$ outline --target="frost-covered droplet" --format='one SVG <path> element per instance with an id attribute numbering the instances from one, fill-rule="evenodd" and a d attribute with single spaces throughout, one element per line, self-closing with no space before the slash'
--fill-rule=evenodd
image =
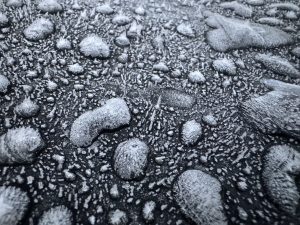
<path id="1" fill-rule="evenodd" d="M 17 8 L 22 7 L 24 4 L 23 0 L 7 0 L 6 2 L 6 6 L 8 7 Z"/>
<path id="2" fill-rule="evenodd" d="M 89 35 L 82 40 L 79 45 L 81 53 L 88 57 L 97 58 L 106 58 L 110 57 L 110 49 L 108 44 L 103 41 L 100 37 L 94 34 L 90 35 Z"/>
<path id="3" fill-rule="evenodd" d="M 117 57 L 117 61 L 124 64 L 128 62 L 129 58 L 128 54 L 127 53 L 123 53 Z"/>
<path id="4" fill-rule="evenodd" d="M 64 38 L 61 38 L 57 40 L 56 45 L 57 49 L 62 50 L 70 50 L 72 47 L 72 45 L 70 41 Z"/>
<path id="5" fill-rule="evenodd" d="M 231 1 L 229 2 L 224 2 L 220 4 L 221 7 L 225 9 L 230 9 L 234 11 L 237 15 L 248 18 L 252 16 L 252 10 L 251 8 L 236 1 Z"/>
<path id="6" fill-rule="evenodd" d="M 152 43 L 153 47 L 159 50 L 163 50 L 165 47 L 165 39 L 163 35 L 159 35 L 155 37 L 152 41 Z"/>
<path id="7" fill-rule="evenodd" d="M 131 25 L 127 31 L 127 36 L 130 38 L 135 38 L 139 36 L 141 36 L 142 32 L 143 28 L 144 29 L 142 25 L 137 23 L 138 22 L 134 21 L 131 24 Z"/>
<path id="8" fill-rule="evenodd" d="M 265 24 L 273 26 L 277 26 L 285 24 L 283 22 L 283 21 L 277 18 L 273 17 L 264 17 L 259 19 L 256 21 L 262 24 Z"/>
<path id="9" fill-rule="evenodd" d="M 194 145 L 197 143 L 200 138 L 202 134 L 202 129 L 201 124 L 194 120 L 190 120 L 190 121 L 185 122 L 182 127 L 181 137 L 183 144 L 188 145 Z"/>
<path id="10" fill-rule="evenodd" d="M 18 115 L 25 118 L 29 118 L 35 116 L 36 116 L 39 111 L 40 107 L 29 98 L 25 98 L 20 104 L 16 106 L 15 111 Z"/>
<path id="11" fill-rule="evenodd" d="M 57 2 L 57 0 L 43 0 L 38 4 L 37 8 L 43 12 L 54 13 L 55 13 L 59 12 L 63 10 L 63 8 L 60 3 Z"/>
<path id="12" fill-rule="evenodd" d="M 0 138 L 0 164 L 15 164 L 28 163 L 32 162 L 35 158 L 37 154 L 44 146 L 44 142 L 39 132 L 33 128 L 27 127 L 19 127 L 21 128 L 10 129 L 4 134 Z"/>
<path id="13" fill-rule="evenodd" d="M 38 225 L 72 225 L 72 213 L 69 209 L 64 206 L 59 206 L 52 208 L 44 213 L 43 214 L 39 220 Z"/>
<path id="14" fill-rule="evenodd" d="M 53 91 L 57 90 L 58 86 L 58 84 L 50 80 L 47 82 L 47 89 L 49 92 L 53 92 Z"/>
<path id="15" fill-rule="evenodd" d="M 203 74 L 199 71 L 192 71 L 194 72 L 190 72 L 188 75 L 188 79 L 190 82 L 200 84 L 205 82 L 206 80 Z"/>
<path id="16" fill-rule="evenodd" d="M 108 217 L 108 221 L 109 225 L 127 225 L 129 221 L 128 217 L 126 212 L 118 209 L 114 210 L 113 210 L 109 212 Z"/>
<path id="17" fill-rule="evenodd" d="M 178 33 L 188 37 L 195 37 L 195 33 L 192 28 L 190 24 L 182 23 L 183 24 L 179 24 L 176 28 L 176 29 Z"/>
<path id="18" fill-rule="evenodd" d="M 7 92 L 10 85 L 10 82 L 6 76 L 0 74 L 0 93 L 5 94 Z"/>
<path id="19" fill-rule="evenodd" d="M 199 170 L 187 170 L 180 175 L 175 182 L 173 188 L 174 194 L 174 198 L 177 203 L 180 207 L 182 212 L 188 216 L 191 219 L 198 225 L 227 225 L 227 219 L 224 213 L 222 203 L 221 194 L 220 196 L 221 189 L 221 185 L 219 181 L 215 178 L 208 174 Z"/>
<path id="20" fill-rule="evenodd" d="M 255 60 L 261 63 L 268 69 L 278 74 L 288 76 L 294 78 L 300 78 L 300 71 L 295 68 L 289 61 L 281 57 L 268 54 L 258 54 L 255 56 Z"/>
<path id="21" fill-rule="evenodd" d="M 100 5 L 96 7 L 96 12 L 106 15 L 109 15 L 114 13 L 114 11 L 112 7 L 107 3 L 107 4 Z"/>
<path id="22" fill-rule="evenodd" d="M 294 55 L 299 58 L 300 58 L 300 47 L 297 47 L 295 48 L 291 51 L 293 55 Z"/>
<path id="23" fill-rule="evenodd" d="M 115 44 L 120 47 L 126 47 L 130 45 L 130 41 L 127 37 L 126 32 L 124 32 L 119 35 L 121 36 L 116 37 L 115 40 Z"/>
<path id="24" fill-rule="evenodd" d="M 300 139 L 300 125 L 299 121 L 300 115 L 300 86 L 292 84 L 285 83 L 277 80 L 268 79 L 263 81 L 266 86 L 273 90 L 264 95 L 259 97 L 253 98 L 241 104 L 241 112 L 245 120 L 256 128 L 263 132 L 272 134 L 277 133 L 283 133 L 290 136 Z"/>
<path id="25" fill-rule="evenodd" d="M 10 186 L 1 186 L 0 189 L 0 224 L 3 225 L 17 225 L 20 220 L 22 220 L 23 217 L 30 201 L 29 197 L 28 197 L 27 193 L 18 188 Z"/>
<path id="26" fill-rule="evenodd" d="M 209 113 L 210 114 L 203 115 L 202 119 L 204 123 L 205 123 L 211 126 L 215 126 L 217 125 L 217 121 L 215 117 L 211 114 Z"/>
<path id="27" fill-rule="evenodd" d="M 145 9 L 141 6 L 137 6 L 139 7 L 135 8 L 134 12 L 137 14 L 142 16 L 146 14 L 146 13 Z"/>
<path id="28" fill-rule="evenodd" d="M 39 18 L 32 22 L 24 31 L 25 38 L 31 41 L 36 41 L 45 39 L 55 31 L 55 26 L 49 19 L 43 18 Z"/>
<path id="29" fill-rule="evenodd" d="M 300 196 L 295 180 L 295 176 L 300 174 L 300 153 L 294 149 L 286 145 L 277 145 L 271 147 L 267 153 L 264 158 L 263 180 L 269 196 L 271 197 L 272 201 L 278 205 L 282 210 L 292 215 L 295 215 L 297 209 Z"/>
<path id="30" fill-rule="evenodd" d="M 216 14 L 212 14 L 207 18 L 206 23 L 215 29 L 207 32 L 207 38 L 209 45 L 213 48 L 218 51 L 224 52 L 228 50 L 252 47 L 271 48 L 292 43 L 293 39 L 291 35 L 279 29 L 265 25 L 254 23 L 247 22 L 243 20 L 229 18 Z"/>
<path id="31" fill-rule="evenodd" d="M 172 71 L 171 76 L 171 77 L 176 78 L 180 77 L 181 75 L 181 71 L 178 69 L 176 69 Z"/>
<path id="32" fill-rule="evenodd" d="M 151 81 L 158 84 L 161 83 L 162 83 L 163 80 L 159 75 L 155 74 L 151 76 Z"/>
<path id="33" fill-rule="evenodd" d="M 84 71 L 84 69 L 80 64 L 76 63 L 75 64 L 69 65 L 68 70 L 70 73 L 77 75 L 82 74 Z"/>
<path id="34" fill-rule="evenodd" d="M 166 88 L 161 91 L 161 99 L 162 103 L 166 104 L 166 105 L 179 108 L 183 108 L 183 109 L 187 108 L 191 108 L 196 104 L 196 100 L 195 97 L 178 90 L 170 88 Z"/>
<path id="35" fill-rule="evenodd" d="M 250 5 L 257 6 L 261 6 L 265 4 L 265 0 L 247 0 L 246 3 Z"/>
<path id="36" fill-rule="evenodd" d="M 298 17 L 297 13 L 293 11 L 289 11 L 285 14 L 285 18 L 292 20 L 296 20 Z"/>
<path id="37" fill-rule="evenodd" d="M 8 18 L 4 13 L 0 12 L 0 28 L 5 27 L 9 24 L 9 19 Z"/>
<path id="38" fill-rule="evenodd" d="M 236 67 L 235 63 L 231 60 L 226 58 L 221 58 L 213 61 L 213 68 L 219 72 L 224 73 L 230 75 L 236 75 Z"/>
<path id="39" fill-rule="evenodd" d="M 274 8 L 282 10 L 289 10 L 293 11 L 298 12 L 300 11 L 300 7 L 295 4 L 291 2 L 281 2 L 279 3 L 273 3 L 269 5 L 269 8 Z"/>
<path id="40" fill-rule="evenodd" d="M 113 23 L 120 26 L 126 25 L 130 23 L 131 21 L 131 19 L 127 16 L 121 13 L 117 14 L 112 20 L 112 24 Z"/>
<path id="41" fill-rule="evenodd" d="M 145 167 L 146 169 L 148 159 L 149 149 L 145 142 L 142 141 L 137 138 L 133 138 L 123 142 L 118 145 L 115 151 L 114 158 L 114 168 L 116 172 L 122 179 L 126 180 L 130 180 L 142 177 L 144 173 Z"/>
<path id="42" fill-rule="evenodd" d="M 160 62 L 154 65 L 153 66 L 153 70 L 155 70 L 163 72 L 168 72 L 169 70 L 168 66 L 164 63 L 162 62 Z"/>
<path id="43" fill-rule="evenodd" d="M 91 111 L 86 112 L 77 118 L 72 125 L 71 129 L 70 138 L 71 142 L 75 145 L 80 146 L 87 146 L 91 144 L 96 137 L 100 134 L 102 130 L 106 129 L 110 130 L 118 128 L 125 125 L 129 124 L 131 117 L 129 109 L 126 103 L 123 99 L 119 98 L 113 98 L 106 101 L 105 105 L 102 106 Z"/>

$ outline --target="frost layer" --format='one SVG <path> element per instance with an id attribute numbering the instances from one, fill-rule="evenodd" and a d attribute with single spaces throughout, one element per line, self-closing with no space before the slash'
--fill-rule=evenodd
<path id="1" fill-rule="evenodd" d="M 117 174 L 123 179 L 128 180 L 135 179 L 141 177 L 144 173 L 145 168 L 146 168 L 149 151 L 149 150 L 148 146 L 142 141 L 136 138 L 133 138 L 119 144 L 115 151 L 114 160 L 114 170 L 115 168 Z"/>
<path id="2" fill-rule="evenodd" d="M 54 32 L 55 28 L 54 24 L 48 19 L 44 18 L 40 18 L 33 21 L 33 23 L 27 27 L 24 31 L 25 38 L 31 41 L 36 41 L 40 40 L 45 39 L 51 34 Z"/>
<path id="3" fill-rule="evenodd" d="M 274 90 L 262 96 L 255 98 L 253 98 L 241 104 L 241 112 L 246 121 L 253 125 L 261 131 L 265 133 L 283 133 L 299 139 L 300 139 L 300 124 L 299 120 L 300 116 L 300 86 L 286 83 L 279 81 L 270 79 L 264 81 L 264 84 Z"/>
<path id="4" fill-rule="evenodd" d="M 64 206 L 58 206 L 53 208 L 52 208 L 43 214 L 39 221 L 38 225 L 72 225 L 72 214 L 70 210 Z"/>
<path id="5" fill-rule="evenodd" d="M 227 18 L 223 16 L 217 14 L 213 14 L 208 17 L 206 21 L 207 24 L 215 29 L 207 32 L 207 38 L 208 42 L 211 47 L 218 51 L 224 52 L 228 50 L 252 47 L 270 48 L 292 43 L 293 41 L 291 36 L 285 32 L 279 29 L 265 25 L 254 23 L 247 21 L 237 19 Z"/>
<path id="6" fill-rule="evenodd" d="M 221 190 L 221 185 L 219 181 L 215 178 L 199 170 L 187 170 L 179 176 L 177 180 L 175 181 L 173 189 L 174 193 L 174 198 L 177 203 L 180 207 L 182 211 L 198 225 L 223 225 L 227 224 L 227 220 L 223 211 L 221 196 L 220 194 Z"/>
<path id="7" fill-rule="evenodd" d="M 26 193 L 20 189 L 15 187 L 8 186 L 8 187 L 4 186 L 0 187 L 0 224 L 7 225 L 17 225 L 19 221 L 23 218 L 24 215 L 30 200 Z"/>
<path id="8" fill-rule="evenodd" d="M 77 118 L 74 122 L 71 128 L 70 139 L 73 144 L 81 147 L 91 145 L 93 141 L 100 133 L 102 131 L 106 129 L 112 130 L 128 124 L 130 121 L 131 117 L 128 106 L 124 100 L 120 98 L 114 98 L 107 100 L 105 105 L 94 110 L 86 112 Z"/>
<path id="9" fill-rule="evenodd" d="M 263 179 L 264 183 L 269 195 L 273 201 L 275 203 L 284 211 L 290 214 L 295 215 L 296 211 L 300 197 L 297 188 L 295 181 L 295 175 L 300 175 L 300 155 L 297 151 L 290 147 L 286 145 L 278 145 L 270 148 L 268 154 L 264 158 L 264 162 Z"/>
<path id="10" fill-rule="evenodd" d="M 7 133 L 3 134 L 0 138 L 0 164 L 11 164 L 28 163 L 32 162 L 35 158 L 36 154 L 44 147 L 44 142 L 41 137 L 40 133 L 32 128 L 28 127 L 19 127 L 21 128 L 12 129 L 8 130 Z"/>

